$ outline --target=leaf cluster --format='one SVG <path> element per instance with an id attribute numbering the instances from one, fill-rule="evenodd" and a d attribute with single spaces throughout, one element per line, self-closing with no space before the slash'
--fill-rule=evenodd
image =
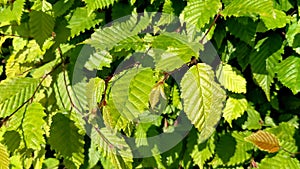
<path id="1" fill-rule="evenodd" d="M 0 168 L 191 168 L 195 167 L 204 168 L 300 168 L 299 146 L 300 76 L 300 46 L 299 1 L 293 0 L 191 0 L 187 1 L 169 0 L 153 0 L 149 1 L 133 0 L 126 1 L 106 0 L 16 0 L 12 1 L 0 0 Z"/>

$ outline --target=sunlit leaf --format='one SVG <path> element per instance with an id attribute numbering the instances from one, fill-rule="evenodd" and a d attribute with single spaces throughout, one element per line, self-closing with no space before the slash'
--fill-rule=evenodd
<path id="1" fill-rule="evenodd" d="M 216 74 L 218 80 L 224 87 L 230 91 L 237 93 L 246 93 L 246 81 L 239 71 L 228 64 L 220 64 L 218 67 Z"/>
<path id="2" fill-rule="evenodd" d="M 243 97 L 239 98 L 229 97 L 227 100 L 226 105 L 223 111 L 223 115 L 224 119 L 228 122 L 231 127 L 232 125 L 232 121 L 242 116 L 247 108 L 247 103 L 248 105 L 246 98 Z"/>
<path id="3" fill-rule="evenodd" d="M 187 116 L 199 131 L 201 133 L 201 137 L 204 139 L 208 138 L 214 130 L 221 116 L 221 110 L 223 107 L 223 102 L 225 98 L 225 93 L 218 83 L 214 82 L 214 73 L 210 67 L 204 63 L 200 63 L 190 68 L 184 76 L 181 82 L 181 98 L 183 99 L 184 109 L 185 113 L 186 111 Z"/>
<path id="4" fill-rule="evenodd" d="M 288 30 L 286 34 L 286 38 L 289 46 L 293 48 L 299 55 L 300 53 L 300 41 L 299 43 L 300 35 L 300 29 L 299 22 L 296 22 L 292 24 L 288 27 Z"/>
<path id="5" fill-rule="evenodd" d="M 278 152 L 280 148 L 279 142 L 277 138 L 277 137 L 272 134 L 271 133 L 260 130 L 258 132 L 254 133 L 244 139 L 252 143 L 258 147 L 259 149 L 272 153 Z"/>
<path id="6" fill-rule="evenodd" d="M 7 79 L 3 81 L 1 81 L 0 85 L 1 89 L 0 98 L 0 117 L 4 117 L 11 114 L 14 111 L 27 100 L 31 97 L 34 92 L 34 91 L 38 84 L 38 80 L 37 79 L 29 78 L 14 78 L 12 79 Z"/>
<path id="7" fill-rule="evenodd" d="M 23 131 L 23 135 L 25 140 L 26 146 L 33 149 L 40 149 L 42 144 L 45 144 L 45 140 L 43 136 L 44 132 L 45 133 L 43 129 L 43 125 L 45 125 L 45 121 L 43 119 L 46 115 L 44 112 L 44 108 L 41 104 L 37 103 L 33 103 L 27 107 L 26 112 L 24 115 L 24 121 L 22 124 Z"/>
<path id="8" fill-rule="evenodd" d="M 224 135 L 222 135 L 220 139 L 216 144 L 216 154 L 217 158 L 214 159 L 213 164 L 213 168 L 217 168 L 216 166 L 224 165 L 227 166 L 234 166 L 240 164 L 242 164 L 251 159 L 252 154 L 251 150 L 253 149 L 253 145 L 252 145 L 243 139 L 251 133 L 249 132 L 239 132 L 235 131 L 232 133 L 228 133 Z"/>
<path id="9" fill-rule="evenodd" d="M 69 36 L 73 37 L 80 34 L 80 33 L 86 31 L 84 30 L 89 29 L 95 26 L 101 22 L 103 21 L 103 15 L 96 15 L 95 13 L 89 14 L 87 9 L 85 8 L 77 8 L 74 12 L 68 23 L 69 23 L 68 28 L 72 29 L 71 30 L 71 35 Z"/>
<path id="10" fill-rule="evenodd" d="M 262 126 L 260 122 L 261 121 L 261 117 L 259 112 L 255 110 L 252 106 L 248 106 L 247 110 L 246 110 L 248 117 L 247 115 L 247 120 L 242 126 L 243 129 L 247 129 L 249 130 L 256 129 L 260 129 Z"/>
<path id="11" fill-rule="evenodd" d="M 209 23 L 210 19 L 216 15 L 219 10 L 222 6 L 221 2 L 218 0 L 190 0 L 192 1 L 188 1 L 187 6 L 184 8 L 183 13 L 183 17 L 188 24 L 191 25 L 197 25 L 195 26 L 199 29 L 204 27 L 206 25 L 205 24 Z"/>
<path id="12" fill-rule="evenodd" d="M 254 19 L 255 20 L 259 17 L 261 18 L 268 29 L 280 28 L 283 27 L 289 22 L 290 18 L 282 11 L 275 9 L 274 9 L 272 0 L 257 1 L 247 0 L 233 0 L 225 6 L 225 8 L 222 12 L 223 16 L 227 17 L 230 16 L 240 17 L 243 16 L 248 16 Z"/>
<path id="13" fill-rule="evenodd" d="M 295 56 L 291 56 L 289 57 L 281 62 L 282 63 L 278 64 L 277 70 L 278 78 L 283 84 L 284 85 L 291 89 L 294 94 L 297 94 L 300 90 L 300 58 Z"/>
<path id="14" fill-rule="evenodd" d="M 5 146 L 1 144 L 0 145 L 0 168 L 3 169 L 8 169 L 9 167 L 10 162 L 9 157 L 9 155 Z"/>

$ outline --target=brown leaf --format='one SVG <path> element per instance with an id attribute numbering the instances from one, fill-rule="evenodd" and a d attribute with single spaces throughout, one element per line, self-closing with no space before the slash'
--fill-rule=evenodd
<path id="1" fill-rule="evenodd" d="M 270 133 L 263 131 L 259 131 L 245 138 L 245 140 L 250 142 L 257 146 L 260 149 L 266 151 L 270 153 L 274 153 L 279 151 L 280 147 L 279 142 L 277 138 L 277 137 Z"/>

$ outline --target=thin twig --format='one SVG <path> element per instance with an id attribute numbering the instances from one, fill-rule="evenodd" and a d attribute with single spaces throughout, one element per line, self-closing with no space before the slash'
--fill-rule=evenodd
<path id="1" fill-rule="evenodd" d="M 88 117 L 84 116 L 84 114 L 74 103 L 68 88 L 67 80 L 66 75 L 66 69 L 64 60 L 61 48 L 60 47 L 59 45 L 58 50 L 59 54 L 62 61 L 62 64 L 63 76 L 65 88 L 70 102 L 71 104 L 71 108 L 73 108 L 79 113 L 80 113 L 85 121 L 88 122 Z M 110 147 L 114 146 L 113 145 L 102 133 L 96 126 L 92 125 L 96 131 L 100 136 L 109 146 Z"/>
<path id="2" fill-rule="evenodd" d="M 71 98 L 70 92 L 69 92 L 67 83 L 66 74 L 66 70 L 65 61 L 63 57 L 62 51 L 60 47 L 59 45 L 58 50 L 62 63 L 63 78 L 67 94 L 69 98 L 71 104 L 71 108 L 72 107 L 76 109 L 77 108 L 73 102 L 73 100 Z M 80 112 L 78 108 L 77 112 L 78 111 Z"/>
<path id="3" fill-rule="evenodd" d="M 294 157 L 298 154 L 300 154 L 300 152 L 294 152 L 294 153 L 289 151 L 282 147 L 281 148 L 282 150 L 290 154 L 291 157 Z"/>
<path id="4" fill-rule="evenodd" d="M 60 63 L 58 64 L 49 72 L 43 76 L 41 81 L 40 81 L 38 85 L 34 91 L 31 97 L 24 102 L 13 112 L 9 115 L 2 119 L 1 118 L 0 125 L 0 129 L 5 122 L 6 122 L 17 112 L 26 104 L 32 102 L 34 97 L 41 86 L 42 86 L 42 82 L 51 74 L 63 63 Z"/>
<path id="5" fill-rule="evenodd" d="M 98 106 L 100 109 L 107 104 L 106 101 L 106 99 L 105 99 L 108 86 L 109 81 L 111 80 L 112 76 L 108 76 L 105 80 L 105 84 L 103 94 L 102 93 L 100 104 L 99 102 Z"/>
<path id="6" fill-rule="evenodd" d="M 103 81 L 105 81 L 105 85 L 103 94 L 102 94 L 100 102 L 99 101 L 98 106 L 101 110 L 102 107 L 106 105 L 106 99 L 105 99 L 107 91 L 108 85 L 111 79 L 116 76 L 120 74 L 123 70 L 128 70 L 126 69 L 132 68 L 138 65 L 140 65 L 140 62 L 136 62 L 127 66 L 117 73 L 113 73 L 112 75 L 107 76 L 105 80 Z M 142 57 L 146 57 L 146 56 L 152 48 L 153 47 L 149 47 L 143 55 Z"/>
<path id="7" fill-rule="evenodd" d="M 221 14 L 219 13 L 218 13 L 213 22 L 210 26 L 208 30 L 207 30 L 205 34 L 200 41 L 200 42 L 202 45 L 205 38 L 211 30 L 212 28 L 215 24 L 217 20 Z"/>

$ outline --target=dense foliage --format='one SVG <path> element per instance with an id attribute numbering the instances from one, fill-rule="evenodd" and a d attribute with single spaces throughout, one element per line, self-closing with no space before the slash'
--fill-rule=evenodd
<path id="1" fill-rule="evenodd" d="M 149 1 L 135 0 L 0 0 L 0 163 L 0 168 L 174 168 L 287 168 L 300 168 L 299 148 L 300 144 L 299 122 L 300 100 L 300 34 L 299 13 L 300 0 L 153 0 Z"/>

